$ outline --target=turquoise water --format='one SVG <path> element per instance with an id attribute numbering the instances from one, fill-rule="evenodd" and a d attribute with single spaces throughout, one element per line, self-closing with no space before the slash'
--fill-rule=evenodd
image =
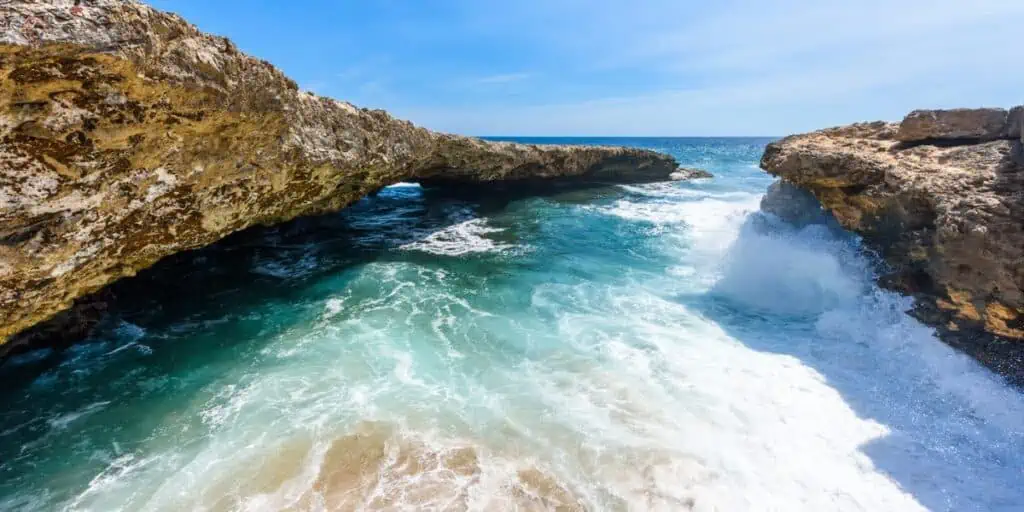
<path id="1" fill-rule="evenodd" d="M 1020 510 L 1024 497 L 1024 398 L 993 375 L 934 339 L 930 330 L 903 314 L 908 301 L 878 289 L 856 239 L 826 223 L 797 230 L 757 211 L 770 178 L 756 168 L 765 139 L 522 139 L 528 142 L 617 144 L 658 149 L 716 174 L 714 180 L 596 188 L 536 196 L 455 196 L 409 184 L 395 185 L 341 213 L 238 234 L 208 249 L 176 256 L 114 288 L 119 300 L 95 340 L 58 354 L 43 351 L 22 355 L 0 367 L 0 510 L 356 510 L 360 509 L 579 510 Z"/>

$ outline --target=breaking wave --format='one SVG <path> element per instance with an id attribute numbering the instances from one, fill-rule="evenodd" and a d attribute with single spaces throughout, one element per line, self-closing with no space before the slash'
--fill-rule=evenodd
<path id="1" fill-rule="evenodd" d="M 1024 398 L 970 359 L 936 340 L 932 331 L 904 314 L 909 302 L 874 285 L 873 266 L 854 237 L 822 224 L 797 229 L 757 210 L 767 179 L 751 168 L 764 142 L 652 140 L 630 142 L 671 150 L 683 161 L 710 161 L 716 180 L 595 189 L 539 198 L 513 198 L 497 207 L 438 196 L 411 184 L 391 188 L 339 215 L 277 228 L 209 250 L 141 279 L 145 290 L 169 289 L 167 297 L 117 309 L 122 318 L 92 343 L 67 352 L 20 355 L 0 371 L 23 382 L 0 395 L 9 408 L 0 425 L 0 509 L 141 510 L 1016 510 L 1023 501 Z M 181 289 L 210 291 L 201 298 L 186 298 L 173 286 L 184 279 Z"/>

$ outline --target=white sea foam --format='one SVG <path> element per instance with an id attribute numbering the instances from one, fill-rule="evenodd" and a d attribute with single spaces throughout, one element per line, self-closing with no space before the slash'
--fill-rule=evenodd
<path id="1" fill-rule="evenodd" d="M 540 367 L 529 381 L 545 384 L 538 394 L 554 401 L 552 409 L 574 414 L 565 423 L 589 425 L 587 434 L 613 433 L 594 445 L 614 446 L 616 441 L 661 450 L 669 460 L 693 459 L 684 472 L 668 471 L 664 480 L 648 481 L 653 494 L 666 498 L 681 488 L 698 509 L 917 510 L 925 509 L 1010 510 L 1024 495 L 1013 483 L 1023 461 L 1014 449 L 1024 447 L 1018 419 L 1024 418 L 1022 396 L 964 355 L 937 341 L 928 329 L 905 315 L 907 300 L 874 288 L 867 264 L 850 240 L 837 239 L 824 226 L 764 232 L 745 221 L 757 198 L 734 200 L 707 199 L 681 204 L 635 204 L 623 199 L 605 212 L 630 220 L 689 226 L 683 237 L 695 242 L 687 255 L 700 271 L 718 276 L 708 283 L 712 295 L 730 299 L 744 315 L 758 310 L 779 316 L 765 326 L 785 326 L 787 315 L 819 315 L 816 331 L 806 332 L 797 325 L 776 332 L 744 329 L 731 333 L 680 305 L 635 291 L 673 289 L 664 283 L 636 283 L 634 290 L 614 293 L 614 321 L 603 315 L 562 316 L 560 336 L 618 363 L 589 383 L 574 371 L 565 375 L 574 393 L 554 386 L 549 368 Z M 560 311 L 570 304 L 599 302 L 602 290 L 590 287 L 578 290 L 556 288 L 534 302 Z M 645 499 L 625 488 L 611 491 L 631 504 Z M 674 508 L 669 500 L 647 504 Z M 611 337 L 604 333 L 625 330 L 633 332 Z M 615 414 L 624 414 L 628 421 L 615 422 Z M 626 340 L 646 340 L 647 348 Z"/>
<path id="2" fill-rule="evenodd" d="M 400 245 L 400 249 L 407 250 L 416 250 L 444 256 L 459 256 L 474 253 L 500 253 L 513 249 L 514 245 L 493 240 L 486 235 L 504 231 L 502 228 L 489 227 L 485 219 L 471 219 L 431 232 L 420 239 Z"/>
<path id="3" fill-rule="evenodd" d="M 109 400 L 90 404 L 81 409 L 56 416 L 46 421 L 53 430 L 61 430 L 67 428 L 69 424 L 82 418 L 98 411 L 110 404 Z"/>
<path id="4" fill-rule="evenodd" d="M 659 182 L 650 184 L 636 185 L 618 185 L 618 187 L 632 194 L 654 198 L 671 199 L 734 199 L 747 199 L 757 195 L 742 191 L 712 191 L 698 187 L 684 186 L 676 182 Z M 690 185 L 695 184 L 691 181 L 685 184 Z M 711 180 L 705 183 L 713 183 Z"/>
<path id="5" fill-rule="evenodd" d="M 138 342 L 146 336 L 146 330 L 140 326 L 126 321 L 121 321 L 115 331 L 122 344 L 103 355 L 110 356 L 129 350 L 133 350 L 144 355 L 152 355 L 152 347 Z"/>
<path id="6" fill-rule="evenodd" d="M 820 313 L 841 307 L 850 307 L 860 300 L 866 288 L 872 286 L 865 278 L 869 272 L 865 260 L 850 242 L 834 239 L 826 228 L 817 225 L 781 233 L 759 234 L 753 224 L 743 226 L 744 234 L 734 241 L 724 260 L 723 277 L 716 283 L 715 292 L 754 310 L 795 314 Z"/>
<path id="7" fill-rule="evenodd" d="M 662 270 L 610 271 L 615 279 L 558 277 L 505 288 L 460 286 L 456 271 L 404 261 L 375 261 L 324 285 L 331 291 L 310 304 L 315 321 L 277 328 L 254 357 L 216 369 L 217 376 L 127 454 L 115 449 L 105 467 L 70 504 L 70 509 L 227 510 L 333 509 L 606 510 L 1018 510 L 1024 496 L 1019 477 L 1024 469 L 1024 399 L 989 372 L 935 339 L 932 331 L 905 315 L 906 299 L 878 290 L 855 241 L 815 226 L 801 230 L 756 222 L 757 194 L 672 196 L 679 184 L 598 207 L 565 206 L 559 213 L 662 228 L 650 247 L 667 262 Z M 497 232 L 482 219 L 462 218 L 459 222 L 413 241 L 446 255 L 510 250 L 486 236 Z"/>
<path id="8" fill-rule="evenodd" d="M 323 316 L 326 319 L 334 317 L 343 311 L 344 307 L 345 298 L 330 298 L 325 304 Z"/>

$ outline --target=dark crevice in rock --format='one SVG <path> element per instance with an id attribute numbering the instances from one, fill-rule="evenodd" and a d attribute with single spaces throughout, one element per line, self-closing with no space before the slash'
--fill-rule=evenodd
<path id="1" fill-rule="evenodd" d="M 60 214 L 56 213 L 50 213 L 28 218 L 19 222 L 12 222 L 0 224 L 0 245 L 13 246 L 27 241 L 46 229 L 50 224 L 60 223 Z"/>
<path id="2" fill-rule="evenodd" d="M 108 288 L 76 299 L 72 307 L 58 313 L 49 319 L 13 336 L 5 343 L 0 346 L 0 365 L 9 358 L 28 351 L 46 348 L 58 350 L 63 350 L 88 338 L 105 318 L 109 304 L 114 300 L 115 296 Z"/>
<path id="3" fill-rule="evenodd" d="M 885 273 L 878 278 L 878 284 L 883 288 L 890 290 L 906 293 L 917 296 L 927 296 L 935 294 L 936 290 L 934 281 L 931 277 L 924 269 L 918 268 Z"/>
<path id="4" fill-rule="evenodd" d="M 854 195 L 859 194 L 867 190 L 870 185 L 866 184 L 858 184 L 838 188 L 845 194 L 848 195 Z"/>

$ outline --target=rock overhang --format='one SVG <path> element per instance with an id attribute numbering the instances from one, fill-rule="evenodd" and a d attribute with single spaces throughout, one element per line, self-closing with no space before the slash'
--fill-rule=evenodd
<path id="1" fill-rule="evenodd" d="M 544 146 L 496 142 L 433 132 L 374 110 L 300 91 L 294 82 L 268 63 L 242 53 L 226 38 L 205 34 L 179 17 L 131 0 L 96 0 L 80 5 L 70 1 L 42 2 L 15 0 L 0 5 L 0 20 L 7 29 L 0 37 L 0 228 L 0 340 L 67 309 L 74 301 L 177 252 L 202 247 L 242 229 L 338 210 L 387 185 L 403 181 L 448 184 L 635 182 L 669 180 L 679 166 L 671 156 L 640 149 L 587 146 Z"/>

